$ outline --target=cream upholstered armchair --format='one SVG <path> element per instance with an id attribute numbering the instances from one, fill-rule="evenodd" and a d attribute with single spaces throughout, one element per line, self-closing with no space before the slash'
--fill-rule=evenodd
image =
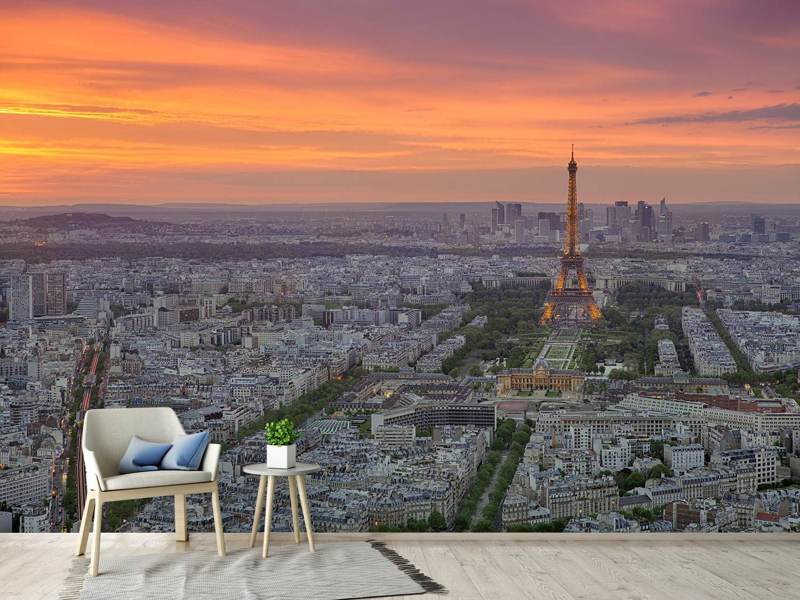
<path id="1" fill-rule="evenodd" d="M 87 497 L 83 512 L 76 555 L 84 555 L 91 523 L 94 518 L 90 572 L 93 576 L 98 574 L 103 504 L 107 502 L 165 496 L 175 496 L 175 524 L 176 536 L 179 541 L 188 541 L 185 495 L 199 493 L 211 493 L 218 555 L 225 556 L 225 550 L 217 478 L 217 465 L 221 449 L 220 444 L 209 444 L 203 457 L 200 469 L 195 471 L 164 470 L 119 474 L 119 464 L 133 435 L 152 442 L 170 443 L 185 432 L 174 410 L 164 407 L 148 408 L 96 409 L 87 411 L 83 424 L 82 449 L 86 473 Z"/>

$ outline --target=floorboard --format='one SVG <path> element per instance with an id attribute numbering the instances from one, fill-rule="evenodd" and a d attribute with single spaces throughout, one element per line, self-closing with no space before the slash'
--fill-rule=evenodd
<path id="1" fill-rule="evenodd" d="M 665 600 L 683 599 L 766 600 L 800 597 L 800 583 L 795 573 L 800 556 L 800 538 L 781 536 L 726 537 L 722 536 L 642 535 L 626 539 L 597 535 L 593 537 L 553 536 L 426 534 L 387 535 L 319 534 L 319 543 L 361 540 L 378 537 L 450 591 L 446 598 L 461 600 Z M 0 534 L 0 596 L 5 600 L 56 600 L 69 567 L 78 534 Z M 201 549 L 214 551 L 215 545 L 213 533 L 191 533 L 188 543 L 176 542 L 171 534 L 103 534 L 102 547 L 104 553 L 135 554 L 189 552 Z M 249 534 L 227 534 L 226 541 L 230 550 L 246 547 Z M 394 598 L 398 600 L 443 599 L 438 595 L 429 594 Z M 290 534 L 277 533 L 274 544 L 294 543 Z"/>

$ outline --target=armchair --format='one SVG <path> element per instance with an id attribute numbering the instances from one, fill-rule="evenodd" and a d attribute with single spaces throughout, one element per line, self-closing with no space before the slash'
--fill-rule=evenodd
<path id="1" fill-rule="evenodd" d="M 133 435 L 155 442 L 171 442 L 185 431 L 173 409 L 163 407 L 148 408 L 96 409 L 86 411 L 81 444 L 86 472 L 87 498 L 83 510 L 76 556 L 84 554 L 93 519 L 92 550 L 89 573 L 95 577 L 98 573 L 103 504 L 109 502 L 173 495 L 175 499 L 175 528 L 178 541 L 188 541 L 185 495 L 203 493 L 211 493 L 217 549 L 219 556 L 225 556 L 225 548 L 217 479 L 217 465 L 221 449 L 220 444 L 209 444 L 202 461 L 201 469 L 196 471 L 161 470 L 124 474 L 119 474 L 118 465 Z"/>

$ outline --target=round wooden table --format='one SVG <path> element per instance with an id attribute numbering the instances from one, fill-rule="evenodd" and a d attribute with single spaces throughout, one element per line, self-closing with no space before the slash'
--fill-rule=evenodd
<path id="1" fill-rule="evenodd" d="M 315 552 L 310 510 L 307 497 L 304 476 L 322 470 L 319 465 L 311 463 L 296 463 L 295 467 L 288 469 L 280 469 L 268 468 L 265 463 L 245 465 L 242 470 L 247 474 L 258 475 L 260 479 L 249 546 L 251 549 L 255 544 L 261 511 L 265 504 L 265 490 L 266 492 L 266 504 L 264 534 L 262 558 L 267 558 L 272 516 L 272 508 L 276 477 L 287 477 L 295 542 L 300 543 L 299 521 L 297 507 L 297 496 L 299 495 L 309 548 L 311 552 Z"/>

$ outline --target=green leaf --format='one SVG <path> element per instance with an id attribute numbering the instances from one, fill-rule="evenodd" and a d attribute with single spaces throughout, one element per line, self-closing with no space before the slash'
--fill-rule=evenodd
<path id="1" fill-rule="evenodd" d="M 265 440 L 269 445 L 282 446 L 287 446 L 293 444 L 299 438 L 299 434 L 296 430 L 291 420 L 286 417 L 278 421 L 268 422 L 265 426 Z"/>

